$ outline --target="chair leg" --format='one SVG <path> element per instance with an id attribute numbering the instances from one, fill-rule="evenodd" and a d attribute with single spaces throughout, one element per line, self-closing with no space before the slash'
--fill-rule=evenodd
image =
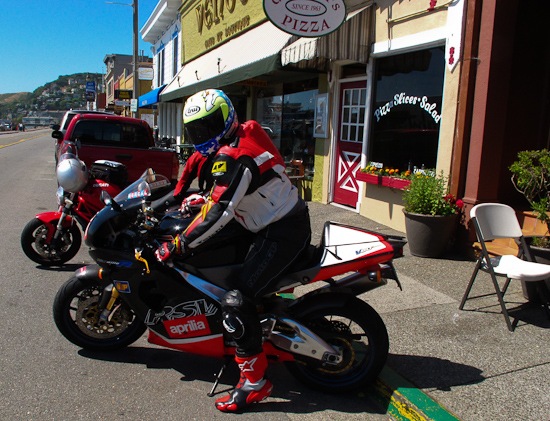
<path id="1" fill-rule="evenodd" d="M 501 291 L 502 295 L 504 296 L 506 292 L 511 281 L 511 279 L 509 278 L 507 278 L 505 283 Z"/>
<path id="2" fill-rule="evenodd" d="M 495 274 L 490 269 L 488 272 L 491 277 L 499 303 L 509 331 L 513 331 L 514 327 L 510 319 L 509 314 L 505 305 L 504 299 L 504 295 L 510 283 L 511 279 L 507 278 L 505 283 L 503 289 L 501 290 L 499 285 Z M 459 310 L 463 310 L 465 303 L 467 300 L 473 286 L 473 284 L 482 264 L 482 259 L 478 259 L 475 268 L 459 306 Z"/>
<path id="3" fill-rule="evenodd" d="M 504 317 L 509 331 L 514 331 L 514 328 L 510 320 L 509 314 L 507 309 L 505 305 L 503 292 L 501 290 L 496 277 L 492 272 L 491 276 L 496 292 L 501 308 Z M 505 288 L 509 284 L 510 280 L 508 277 L 506 280 Z"/>
<path id="4" fill-rule="evenodd" d="M 460 304 L 458 309 L 462 310 L 464 307 L 466 300 L 467 300 L 472 288 L 475 279 L 480 269 L 481 265 L 481 259 L 478 259 L 473 273 L 467 287 Z"/>

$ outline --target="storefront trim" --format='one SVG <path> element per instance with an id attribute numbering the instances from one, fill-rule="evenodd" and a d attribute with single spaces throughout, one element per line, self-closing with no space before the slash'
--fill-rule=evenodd
<path id="1" fill-rule="evenodd" d="M 390 40 L 377 42 L 373 45 L 372 56 L 378 58 L 390 54 L 403 53 L 409 51 L 424 49 L 445 44 L 445 42 L 447 35 L 447 31 L 444 27 L 425 31 L 404 37 L 396 38 Z"/>

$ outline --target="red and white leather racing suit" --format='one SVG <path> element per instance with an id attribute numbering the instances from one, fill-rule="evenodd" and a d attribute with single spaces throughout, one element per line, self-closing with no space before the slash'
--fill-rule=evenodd
<path id="1" fill-rule="evenodd" d="M 231 395 L 216 401 L 216 406 L 219 410 L 232 412 L 241 407 L 269 396 L 272 387 L 270 382 L 264 379 L 267 366 L 267 359 L 262 346 L 262 331 L 259 317 L 254 302 L 263 295 L 274 292 L 276 279 L 301 253 L 309 244 L 311 236 L 310 222 L 306 204 L 299 196 L 297 190 L 286 176 L 284 160 L 267 134 L 256 121 L 249 121 L 239 126 L 232 143 L 222 146 L 213 158 L 212 173 L 214 184 L 207 202 L 197 216 L 180 237 L 186 247 L 192 249 L 206 242 L 234 219 L 246 229 L 256 234 L 237 279 L 230 279 L 235 289 L 226 293 L 221 302 L 223 323 L 227 335 L 233 339 L 236 345 L 236 362 L 240 364 L 242 380 Z M 246 380 L 258 385 L 259 389 L 245 390 Z"/>
<path id="2" fill-rule="evenodd" d="M 286 175 L 284 160 L 267 134 L 256 121 L 250 120 L 239 126 L 234 142 L 220 148 L 213 159 L 212 170 L 214 186 L 207 204 L 202 208 L 200 213 L 184 232 L 182 238 L 188 248 L 193 248 L 202 244 L 218 232 L 234 218 L 247 230 L 257 233 L 274 223 L 288 216 L 307 212 L 305 204 Z M 296 236 L 292 236 L 292 241 L 300 237 L 300 231 L 307 231 L 310 237 L 309 223 L 301 229 L 297 229 Z"/>

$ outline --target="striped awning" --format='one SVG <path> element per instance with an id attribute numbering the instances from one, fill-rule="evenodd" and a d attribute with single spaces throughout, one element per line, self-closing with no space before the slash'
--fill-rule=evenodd
<path id="1" fill-rule="evenodd" d="M 301 38 L 284 48 L 281 53 L 281 65 L 302 68 L 323 68 L 329 60 L 347 60 L 360 63 L 368 63 L 372 35 L 373 9 L 370 5 L 347 14 L 346 22 L 338 30 L 325 36 L 316 38 Z"/>

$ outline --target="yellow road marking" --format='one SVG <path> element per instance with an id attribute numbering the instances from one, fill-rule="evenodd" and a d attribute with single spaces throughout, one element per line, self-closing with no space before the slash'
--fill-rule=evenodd
<path id="1" fill-rule="evenodd" d="M 23 139 L 21 139 L 15 142 L 13 142 L 9 144 L 4 145 L 0 145 L 0 149 L 18 144 L 26 141 L 33 140 L 37 138 L 41 137 L 41 135 L 39 135 L 34 137 Z"/>

